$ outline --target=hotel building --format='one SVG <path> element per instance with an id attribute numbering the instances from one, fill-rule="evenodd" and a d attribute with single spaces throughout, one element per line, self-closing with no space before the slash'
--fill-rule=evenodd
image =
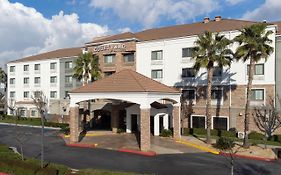
<path id="1" fill-rule="evenodd" d="M 203 31 L 219 32 L 231 40 L 239 34 L 239 30 L 256 22 L 228 19 L 217 17 L 213 20 L 206 18 L 201 22 L 146 30 L 135 33 L 129 32 L 95 39 L 83 46 L 83 51 L 90 51 L 99 57 L 99 64 L 104 77 L 128 68 L 168 86 L 176 88 L 182 92 L 181 109 L 190 109 L 181 111 L 181 127 L 206 128 L 205 110 L 206 106 L 206 70 L 202 69 L 196 74 L 192 68 L 195 61 L 191 59 L 191 49 L 195 47 L 194 42 Z M 13 98 L 17 101 L 18 106 L 22 108 L 21 112 L 22 116 L 36 116 L 30 100 L 31 92 L 38 90 L 42 90 L 50 100 L 49 105 L 49 113 L 57 115 L 68 114 L 69 108 L 64 109 L 62 103 L 67 103 L 64 99 L 69 91 L 81 86 L 81 82 L 72 79 L 73 71 L 73 62 L 82 51 L 80 47 L 73 49 L 63 49 L 25 58 L 8 63 L 8 99 Z M 235 128 L 239 131 L 243 131 L 244 113 L 244 108 L 246 100 L 246 92 L 248 63 L 234 61 L 230 67 L 224 67 L 223 69 L 215 68 L 212 93 L 212 129 L 228 129 Z M 265 63 L 264 59 L 255 65 L 255 71 L 251 101 L 251 107 L 265 105 L 281 91 L 281 72 L 277 68 L 281 63 L 281 36 L 278 27 L 281 23 L 269 24 L 266 30 L 270 30 L 274 33 L 270 37 L 274 51 Z M 173 127 L 171 110 L 164 101 L 159 101 L 152 105 L 155 111 L 151 119 L 156 129 L 152 134 L 159 135 L 159 128 L 163 127 L 168 128 Z M 125 105 L 118 111 L 125 117 L 119 120 L 128 133 L 132 127 L 131 118 L 128 114 L 139 116 L 133 111 L 137 110 L 135 105 Z M 93 115 L 91 110 L 90 115 L 107 116 L 111 113 L 96 111 L 100 109 L 107 111 L 112 111 L 112 105 L 107 106 L 104 100 L 100 105 L 94 105 L 97 101 L 91 100 Z M 257 130 L 252 117 L 250 130 Z M 230 47 L 234 52 L 238 45 L 234 44 Z M 59 54 L 63 52 L 71 54 Z M 136 118 L 136 124 L 140 119 Z"/>

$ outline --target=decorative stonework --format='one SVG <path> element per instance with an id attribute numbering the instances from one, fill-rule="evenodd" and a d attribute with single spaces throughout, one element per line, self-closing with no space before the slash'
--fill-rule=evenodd
<path id="1" fill-rule="evenodd" d="M 173 109 L 173 135 L 174 139 L 180 139 L 181 135 L 180 134 L 180 110 L 179 106 L 174 106 Z"/>
<path id="2" fill-rule="evenodd" d="M 79 140 L 79 111 L 78 107 L 70 107 L 70 124 L 69 122 L 70 130 L 70 142 L 73 143 L 78 142 Z"/>
<path id="3" fill-rule="evenodd" d="M 142 151 L 146 151 L 150 150 L 150 109 L 141 109 L 140 112 L 140 148 Z"/>

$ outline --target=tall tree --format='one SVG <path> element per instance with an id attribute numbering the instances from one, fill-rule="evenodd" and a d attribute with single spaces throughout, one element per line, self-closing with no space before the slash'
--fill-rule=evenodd
<path id="1" fill-rule="evenodd" d="M 97 55 L 93 55 L 93 53 L 89 52 L 83 54 L 82 53 L 80 54 L 78 59 L 75 62 L 74 73 L 73 77 L 79 80 L 82 80 L 83 82 L 83 86 L 89 83 L 90 82 L 97 80 L 99 78 L 100 78 L 99 59 Z"/>
<path id="2" fill-rule="evenodd" d="M 211 32 L 207 31 L 203 34 L 198 36 L 198 38 L 195 42 L 196 47 L 195 47 L 193 52 L 193 56 L 192 56 L 195 61 L 194 67 L 197 71 L 201 68 L 206 68 L 207 70 L 207 92 L 206 105 L 207 127 L 207 138 L 206 142 L 211 144 L 211 110 L 210 112 L 211 104 L 211 96 L 212 84 L 214 68 L 216 65 L 223 69 L 223 66 L 230 66 L 231 62 L 231 58 L 232 52 L 228 47 L 231 43 L 231 41 L 227 39 L 224 35 L 220 35 L 219 33 L 214 34 Z"/>
<path id="3" fill-rule="evenodd" d="M 0 83 L 4 83 L 6 86 L 7 80 L 7 75 L 5 71 L 0 67 Z"/>
<path id="4" fill-rule="evenodd" d="M 239 31 L 242 32 L 237 36 L 234 39 L 235 42 L 239 43 L 239 47 L 237 49 L 235 53 L 235 57 L 238 61 L 241 60 L 244 62 L 249 62 L 248 79 L 248 81 L 246 95 L 245 117 L 244 122 L 244 133 L 245 137 L 244 138 L 243 145 L 245 148 L 249 147 L 248 132 L 249 134 L 249 123 L 250 107 L 250 103 L 252 84 L 254 72 L 255 64 L 263 59 L 266 61 L 269 56 L 273 51 L 273 47 L 269 46 L 272 42 L 272 41 L 269 37 L 272 33 L 272 31 L 268 31 L 266 30 L 267 24 L 265 23 L 258 23 L 245 28 Z"/>

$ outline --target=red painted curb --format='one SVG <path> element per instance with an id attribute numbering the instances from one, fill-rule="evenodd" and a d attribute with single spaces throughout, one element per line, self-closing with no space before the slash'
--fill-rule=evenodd
<path id="1" fill-rule="evenodd" d="M 66 144 L 66 146 L 73 147 L 87 148 L 93 148 L 97 146 L 94 144 L 80 144 L 74 143 L 72 144 Z"/>
<path id="2" fill-rule="evenodd" d="M 147 156 L 151 157 L 156 156 L 156 152 L 152 151 L 149 151 L 145 152 L 136 150 L 126 149 L 118 149 L 119 152 L 123 152 L 135 154 L 146 156 Z"/>
<path id="3" fill-rule="evenodd" d="M 275 158 L 277 159 L 265 158 L 254 156 L 249 156 L 237 154 L 232 154 L 233 157 L 243 158 L 256 160 L 270 162 L 276 161 L 279 159 Z M 230 153 L 220 152 L 220 155 L 228 156 L 232 156 L 231 155 Z"/>
<path id="4" fill-rule="evenodd" d="M 2 173 L 0 171 L 0 175 L 8 175 L 10 174 Z"/>

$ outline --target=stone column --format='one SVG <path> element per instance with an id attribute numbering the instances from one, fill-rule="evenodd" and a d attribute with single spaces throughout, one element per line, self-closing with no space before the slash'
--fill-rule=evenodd
<path id="1" fill-rule="evenodd" d="M 178 106 L 173 106 L 173 135 L 174 139 L 180 139 L 181 136 L 180 131 L 181 126 L 180 125 L 180 107 Z"/>
<path id="2" fill-rule="evenodd" d="M 146 151 L 150 150 L 150 108 L 143 108 L 145 109 L 140 109 L 140 148 L 142 151 Z"/>
<path id="3" fill-rule="evenodd" d="M 78 106 L 74 106 L 76 107 L 70 107 L 70 120 L 69 124 L 70 128 L 70 142 L 73 143 L 74 143 L 79 141 L 79 121 L 80 123 L 79 118 L 79 110 Z"/>
<path id="4" fill-rule="evenodd" d="M 117 130 L 119 126 L 119 105 L 112 105 L 111 118 L 111 127 L 113 132 L 116 133 L 117 133 Z"/>

